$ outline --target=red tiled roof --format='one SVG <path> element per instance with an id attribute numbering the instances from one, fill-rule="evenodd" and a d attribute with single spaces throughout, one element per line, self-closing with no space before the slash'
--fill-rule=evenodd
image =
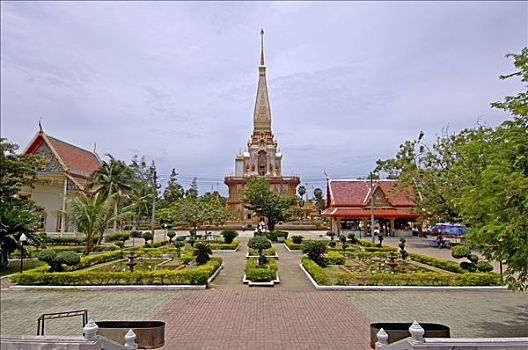
<path id="1" fill-rule="evenodd" d="M 370 188 L 370 180 L 329 180 L 328 183 L 329 198 L 331 207 L 360 207 L 365 206 L 369 202 Z M 382 190 L 390 204 L 396 207 L 414 207 L 412 189 L 408 187 L 403 187 L 400 182 L 389 180 L 374 180 L 374 188 L 378 187 Z"/>
<path id="2" fill-rule="evenodd" d="M 98 169 L 102 164 L 97 155 L 94 153 L 71 144 L 47 135 L 43 131 L 39 131 L 23 153 L 28 154 L 32 154 L 37 151 L 42 143 L 47 143 L 46 138 L 50 145 L 56 153 L 59 162 L 60 162 L 68 169 L 64 169 L 69 173 L 78 177 L 88 178 L 92 172 Z"/>
<path id="3" fill-rule="evenodd" d="M 70 170 L 70 172 L 79 173 L 82 175 L 89 175 L 100 167 L 101 163 L 97 156 L 92 152 L 73 145 L 52 137 L 47 136 L 54 149 L 55 149 L 61 159 Z"/>

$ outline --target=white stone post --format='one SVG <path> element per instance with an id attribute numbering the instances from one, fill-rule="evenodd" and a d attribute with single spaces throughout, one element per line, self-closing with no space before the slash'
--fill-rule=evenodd
<path id="1" fill-rule="evenodd" d="M 138 348 L 136 342 L 135 344 L 136 335 L 131 328 L 129 330 L 125 336 L 124 335 L 125 343 L 124 345 L 126 350 L 137 350 Z"/>
<path id="2" fill-rule="evenodd" d="M 376 335 L 377 337 L 377 341 L 375 344 L 375 349 L 377 350 L 381 349 L 386 345 L 388 345 L 388 334 L 383 330 L 385 329 L 381 328 L 380 329 Z"/>
<path id="3" fill-rule="evenodd" d="M 97 325 L 94 321 L 93 319 L 90 319 L 83 329 L 84 337 L 87 340 L 96 341 L 97 339 L 97 332 L 99 327 Z"/>
<path id="4" fill-rule="evenodd" d="M 424 330 L 419 323 L 415 320 L 408 330 L 411 335 L 411 337 L 410 341 L 413 343 L 425 343 L 424 338 L 423 336 L 425 332 Z"/>

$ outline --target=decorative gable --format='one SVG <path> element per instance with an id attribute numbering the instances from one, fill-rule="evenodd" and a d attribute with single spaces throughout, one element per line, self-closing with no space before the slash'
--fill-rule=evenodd
<path id="1" fill-rule="evenodd" d="M 370 206 L 371 204 L 371 200 L 373 200 L 374 206 L 375 207 L 392 207 L 392 205 L 388 200 L 385 194 L 381 188 L 380 187 L 376 187 L 373 194 L 367 201 L 367 205 Z"/>
<path id="2" fill-rule="evenodd" d="M 43 142 L 41 144 L 33 154 L 38 158 L 46 160 L 42 167 L 36 169 L 36 171 L 41 173 L 60 174 L 64 172 L 62 167 L 49 147 Z"/>

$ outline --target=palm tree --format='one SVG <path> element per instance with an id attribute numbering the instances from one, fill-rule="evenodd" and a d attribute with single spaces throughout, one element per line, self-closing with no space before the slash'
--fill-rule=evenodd
<path id="1" fill-rule="evenodd" d="M 109 159 L 108 163 L 105 160 L 99 169 L 92 173 L 90 180 L 90 188 L 94 190 L 97 193 L 103 193 L 106 198 L 109 198 L 115 195 L 114 208 L 114 216 L 117 216 L 119 204 L 122 197 L 126 195 L 131 188 L 132 173 L 130 169 L 123 161 L 117 160 L 110 154 L 105 154 Z M 113 228 L 117 229 L 117 218 L 113 223 Z"/>
<path id="2" fill-rule="evenodd" d="M 111 209 L 115 201 L 113 197 L 104 197 L 99 191 L 92 195 L 81 191 L 80 195 L 74 197 L 68 200 L 68 209 L 65 211 L 60 211 L 65 217 L 73 223 L 78 230 L 86 235 L 86 246 L 84 254 L 87 255 L 91 251 L 94 244 L 94 240 L 97 239 L 97 245 L 101 241 L 105 230 L 110 222 L 123 219 L 131 215 L 127 208 L 119 214 L 113 214 Z"/>

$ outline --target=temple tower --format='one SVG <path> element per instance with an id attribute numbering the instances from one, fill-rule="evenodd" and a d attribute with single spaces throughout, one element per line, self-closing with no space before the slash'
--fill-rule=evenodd
<path id="1" fill-rule="evenodd" d="M 259 218 L 254 218 L 251 212 L 244 208 L 244 191 L 247 178 L 255 176 L 265 177 L 268 181 L 272 190 L 284 196 L 295 196 L 297 186 L 300 182 L 299 177 L 295 176 L 286 177 L 282 175 L 281 161 L 282 155 L 273 134 L 271 123 L 272 119 L 267 84 L 263 39 L 264 31 L 261 29 L 261 48 L 257 91 L 253 117 L 253 130 L 244 152 L 239 153 L 235 158 L 235 176 L 226 176 L 225 183 L 229 188 L 228 207 L 234 220 L 240 222 L 254 222 Z"/>

